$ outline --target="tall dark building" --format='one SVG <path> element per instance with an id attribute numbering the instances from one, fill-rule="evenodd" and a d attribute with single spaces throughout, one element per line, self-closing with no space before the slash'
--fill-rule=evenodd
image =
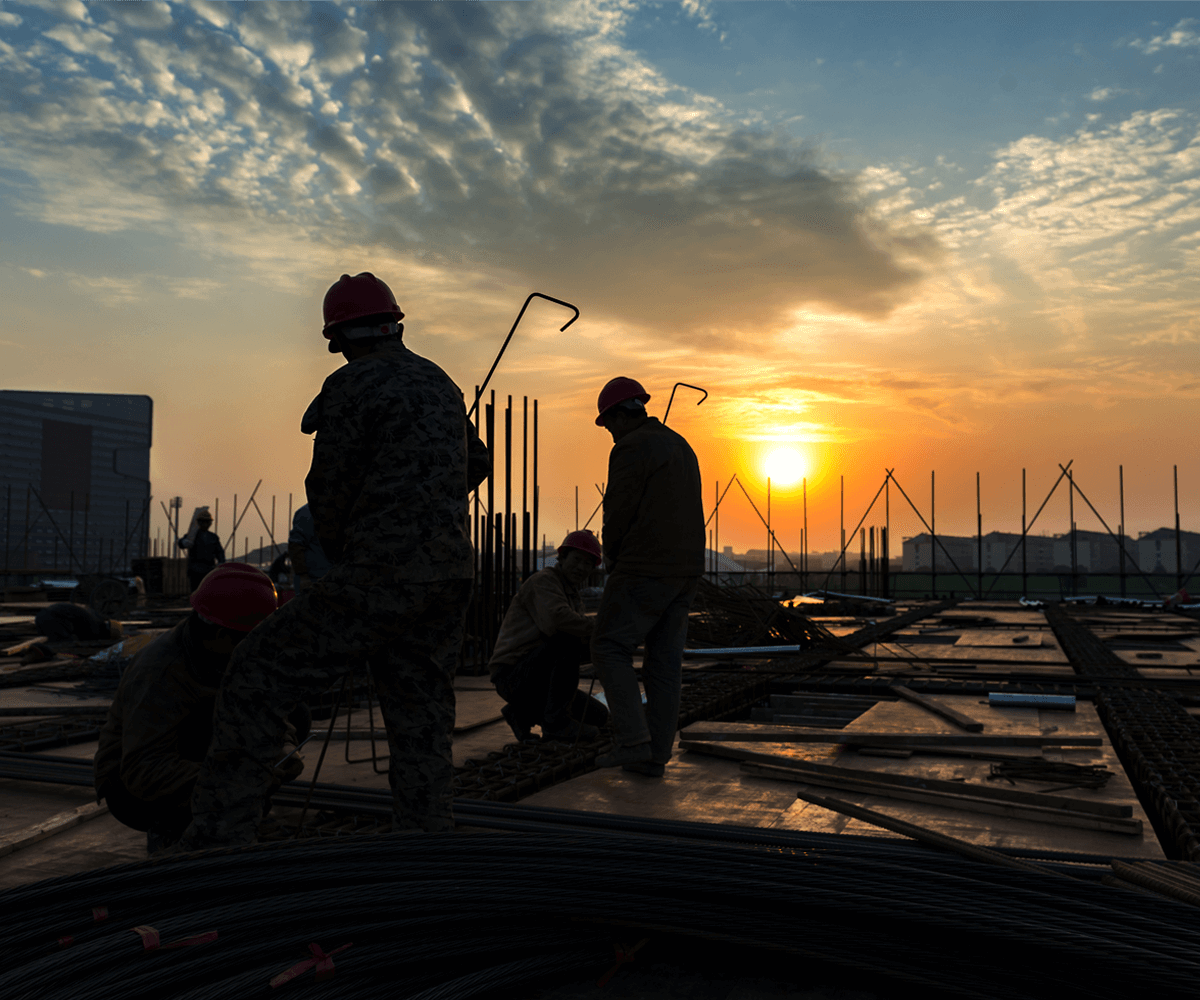
<path id="1" fill-rule="evenodd" d="M 152 435 L 153 401 L 149 396 L 81 393 L 0 391 L 0 544 L 3 548 L 3 571 L 9 578 L 22 574 L 126 572 L 132 559 L 146 556 L 150 496 L 149 457 Z"/>

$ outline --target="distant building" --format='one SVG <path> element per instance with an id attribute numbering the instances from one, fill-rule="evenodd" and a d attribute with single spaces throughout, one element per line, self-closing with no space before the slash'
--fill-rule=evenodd
<path id="1" fill-rule="evenodd" d="M 976 571 L 978 564 L 977 542 L 974 538 L 937 534 L 936 541 L 927 532 L 902 540 L 902 564 L 904 572 L 928 572 L 932 569 L 939 573 L 960 571 L 964 573 Z"/>
<path id="2" fill-rule="evenodd" d="M 1120 572 L 1120 548 L 1116 539 L 1106 532 L 1077 530 L 1073 536 L 1069 532 L 1054 536 L 1026 535 L 1024 546 L 1025 571 L 1031 574 L 1115 574 Z M 1175 546 L 1173 529 L 1162 528 L 1133 539 L 1125 538 L 1126 572 L 1175 573 Z M 1021 534 L 992 532 L 982 538 L 983 572 L 1022 573 Z M 946 554 L 940 550 L 943 545 L 962 572 L 979 572 L 979 540 L 973 536 L 938 535 L 937 572 L 953 572 Z M 932 541 L 928 532 L 903 540 L 903 571 L 930 573 Z M 1200 558 L 1200 533 L 1181 533 L 1184 571 L 1188 573 Z"/>
<path id="3" fill-rule="evenodd" d="M 1174 574 L 1181 571 L 1177 568 L 1176 553 L 1175 532 L 1173 528 L 1160 528 L 1153 531 L 1141 534 L 1136 541 L 1139 565 L 1143 572 Z M 1200 533 L 1180 531 L 1182 573 L 1189 574 L 1200 559 Z"/>
<path id="4" fill-rule="evenodd" d="M 0 391 L 0 542 L 5 573 L 71 573 L 124 571 L 132 559 L 146 556 L 150 502 L 149 455 L 151 445 L 153 404 L 149 396 L 50 392 Z"/>

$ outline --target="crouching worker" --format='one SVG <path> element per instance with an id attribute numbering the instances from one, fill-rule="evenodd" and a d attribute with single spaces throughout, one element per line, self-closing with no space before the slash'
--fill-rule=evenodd
<path id="1" fill-rule="evenodd" d="M 534 573 L 520 587 L 504 617 L 489 667 L 496 690 L 507 703 L 501 711 L 519 741 L 529 740 L 532 725 L 541 725 L 543 739 L 592 738 L 609 719 L 606 707 L 578 690 L 581 663 L 590 661 L 589 646 L 593 621 L 585 614 L 580 588 L 602 559 L 599 541 L 591 532 L 584 530 L 570 533 L 559 548 L 557 564 Z"/>
<path id="2" fill-rule="evenodd" d="M 106 799 L 111 813 L 124 825 L 147 833 L 148 854 L 177 841 L 191 821 L 190 801 L 195 781 L 212 739 L 214 702 L 232 652 L 252 628 L 276 609 L 276 591 L 267 575 L 247 564 L 227 563 L 207 574 L 191 596 L 192 613 L 181 623 L 155 639 L 134 658 L 125 670 L 101 734 L 94 762 L 94 783 L 98 800 Z M 304 765 L 294 754 L 275 776 L 279 783 L 297 777 Z"/>
<path id="3" fill-rule="evenodd" d="M 34 624 L 38 634 L 48 640 L 31 646 L 22 659 L 23 665 L 49 661 L 57 656 L 51 645 L 69 645 L 74 642 L 108 639 L 119 640 L 124 634 L 122 626 L 118 621 L 105 619 L 90 607 L 66 602 L 59 602 L 37 611 Z"/>

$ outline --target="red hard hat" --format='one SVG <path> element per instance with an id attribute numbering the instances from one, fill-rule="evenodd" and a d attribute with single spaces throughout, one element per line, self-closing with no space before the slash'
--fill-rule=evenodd
<path id="1" fill-rule="evenodd" d="M 642 403 L 646 403 L 652 398 L 636 380 L 624 377 L 618 377 L 609 381 L 602 389 L 598 398 L 598 408 L 599 414 L 595 422 L 597 426 L 602 426 L 606 412 L 614 406 L 629 399 L 639 399 Z"/>
<path id="2" fill-rule="evenodd" d="M 592 556 L 597 566 L 602 561 L 602 552 L 600 543 L 596 536 L 589 530 L 584 529 L 570 532 L 558 548 L 573 548 L 584 552 Z"/>
<path id="3" fill-rule="evenodd" d="M 330 339 L 330 327 L 362 317 L 383 314 L 391 314 L 397 322 L 404 318 L 404 314 L 400 309 L 393 294 L 388 285 L 368 271 L 352 276 L 345 274 L 326 293 L 323 305 L 324 326 L 323 332 L 326 339 Z"/>
<path id="4" fill-rule="evenodd" d="M 205 619 L 220 626 L 247 633 L 277 608 L 277 596 L 273 581 L 261 570 L 243 563 L 223 563 L 205 576 L 191 597 L 191 606 Z"/>

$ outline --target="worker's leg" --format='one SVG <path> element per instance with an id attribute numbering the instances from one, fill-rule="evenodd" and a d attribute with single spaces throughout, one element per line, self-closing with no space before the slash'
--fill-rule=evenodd
<path id="1" fill-rule="evenodd" d="M 617 748 L 649 743 L 651 736 L 642 707 L 640 691 L 632 663 L 634 653 L 661 616 L 678 596 L 684 578 L 650 578 L 615 572 L 608 577 L 597 615 L 591 649 L 593 666 L 604 687 L 613 726 L 613 742 Z"/>
<path id="2" fill-rule="evenodd" d="M 643 678 L 647 700 L 645 711 L 650 735 L 653 761 L 664 764 L 670 760 L 677 730 L 681 691 L 682 655 L 687 633 L 688 614 L 698 587 L 698 577 L 674 581 L 680 584 L 675 595 L 646 636 Z"/>
<path id="3" fill-rule="evenodd" d="M 225 674 L 214 712 L 213 740 L 203 764 L 192 800 L 193 821 L 179 842 L 184 851 L 252 843 L 263 813 L 265 794 L 284 738 L 286 717 L 306 695 L 327 689 L 344 671 L 347 664 L 375 652 L 380 644 L 372 625 L 373 604 L 370 588 L 347 580 L 326 578 L 290 601 L 255 628 L 235 650 Z"/>
<path id="4" fill-rule="evenodd" d="M 470 580 L 410 584 L 395 591 L 386 624 L 386 652 L 370 660 L 391 747 L 389 779 L 393 793 L 393 830 L 419 829 L 434 832 L 452 829 L 453 766 L 452 739 L 455 715 L 454 679 L 460 658 L 467 607 L 473 585 Z"/>

